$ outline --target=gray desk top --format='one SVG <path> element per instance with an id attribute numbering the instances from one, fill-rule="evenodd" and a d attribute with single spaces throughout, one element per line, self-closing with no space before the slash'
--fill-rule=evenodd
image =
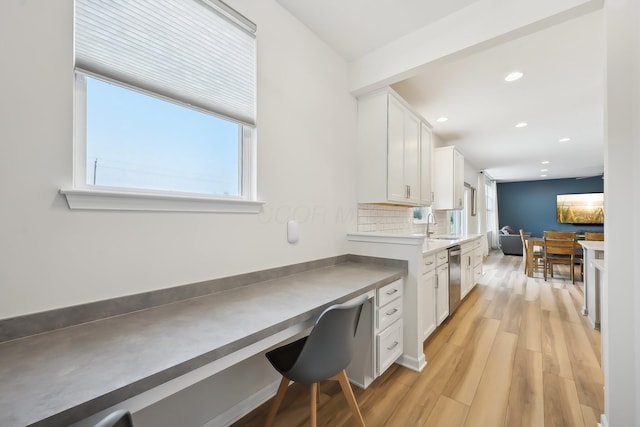
<path id="1" fill-rule="evenodd" d="M 32 425 L 67 425 L 209 363 L 296 324 L 317 316 L 327 305 L 344 301 L 398 279 L 405 273 L 402 268 L 363 263 L 348 262 L 341 264 L 309 271 L 217 293 L 49 332 L 0 344 L 0 425 L 4 427 Z"/>

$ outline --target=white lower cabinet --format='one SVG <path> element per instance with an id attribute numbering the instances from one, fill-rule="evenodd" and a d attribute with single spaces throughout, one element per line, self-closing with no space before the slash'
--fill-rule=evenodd
<path id="1" fill-rule="evenodd" d="M 474 245 L 472 254 L 473 276 L 473 283 L 474 285 L 478 283 L 483 273 L 483 257 L 481 244 L 481 240 L 478 239 L 473 242 Z"/>
<path id="2" fill-rule="evenodd" d="M 403 324 L 402 320 L 403 310 L 403 281 L 399 280 L 377 289 L 376 295 L 375 322 L 375 344 L 376 376 L 380 375 L 394 362 L 403 354 Z"/>
<path id="3" fill-rule="evenodd" d="M 464 298 L 478 282 L 482 275 L 483 268 L 482 265 L 482 254 L 481 241 L 479 238 L 463 244 L 461 248 L 461 298 Z"/>
<path id="4" fill-rule="evenodd" d="M 473 276 L 472 253 L 472 245 L 468 243 L 461 245 L 461 301 L 469 292 L 473 286 Z"/>
<path id="5" fill-rule="evenodd" d="M 441 264 L 436 267 L 436 323 L 438 326 L 449 316 L 449 269 L 448 256 L 447 261 Z"/>
<path id="6" fill-rule="evenodd" d="M 419 284 L 420 288 L 421 306 L 421 313 L 422 317 L 421 322 L 421 328 L 423 340 L 430 336 L 436 327 L 436 274 L 435 270 L 436 266 L 436 256 L 432 254 L 423 257 L 423 268 Z"/>

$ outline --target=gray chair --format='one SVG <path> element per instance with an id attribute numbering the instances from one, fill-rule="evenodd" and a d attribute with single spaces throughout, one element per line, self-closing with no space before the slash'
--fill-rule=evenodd
<path id="1" fill-rule="evenodd" d="M 325 380 L 335 380 L 339 382 L 346 399 L 359 426 L 364 426 L 364 422 L 351 387 L 345 370 L 351 361 L 355 343 L 355 336 L 362 308 L 367 299 L 365 295 L 354 302 L 330 306 L 322 312 L 309 336 L 277 348 L 266 353 L 266 357 L 276 370 L 282 374 L 282 379 L 265 424 L 268 427 L 272 425 L 279 407 L 284 397 L 290 381 L 298 382 L 311 385 L 310 413 L 311 426 L 315 427 L 317 423 L 316 416 L 316 410 L 318 394 L 318 382 Z"/>
<path id="2" fill-rule="evenodd" d="M 134 427 L 131 415 L 127 410 L 118 410 L 108 415 L 95 425 L 95 427 Z"/>

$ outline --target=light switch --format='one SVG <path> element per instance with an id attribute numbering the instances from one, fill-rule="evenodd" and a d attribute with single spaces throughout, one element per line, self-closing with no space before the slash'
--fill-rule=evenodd
<path id="1" fill-rule="evenodd" d="M 289 220 L 287 224 L 287 238 L 289 243 L 293 244 L 298 242 L 299 238 L 299 225 L 297 221 L 293 220 Z"/>

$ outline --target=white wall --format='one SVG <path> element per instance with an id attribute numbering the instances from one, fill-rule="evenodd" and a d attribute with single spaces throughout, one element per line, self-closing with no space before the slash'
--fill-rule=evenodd
<path id="1" fill-rule="evenodd" d="M 640 156 L 640 6 L 636 0 L 607 0 L 605 4 L 607 89 L 606 105 L 605 198 L 605 262 L 607 266 L 606 283 L 604 290 L 603 324 L 602 328 L 605 381 L 605 426 L 640 426 L 640 311 L 640 272 L 637 265 L 640 253 L 640 174 L 638 167 Z"/>
<path id="2" fill-rule="evenodd" d="M 258 24 L 258 196 L 267 202 L 262 215 L 141 212 L 70 211 L 58 190 L 72 185 L 73 114 L 72 0 L 5 0 L 0 3 L 0 37 L 3 41 L 0 108 L 0 193 L 3 197 L 0 212 L 0 319 L 18 315 L 338 255 L 344 253 L 346 232 L 356 228 L 355 177 L 356 101 L 348 91 L 347 64 L 272 0 L 236 0 L 228 2 Z M 291 246 L 286 240 L 286 220 L 300 220 L 300 243 Z"/>

